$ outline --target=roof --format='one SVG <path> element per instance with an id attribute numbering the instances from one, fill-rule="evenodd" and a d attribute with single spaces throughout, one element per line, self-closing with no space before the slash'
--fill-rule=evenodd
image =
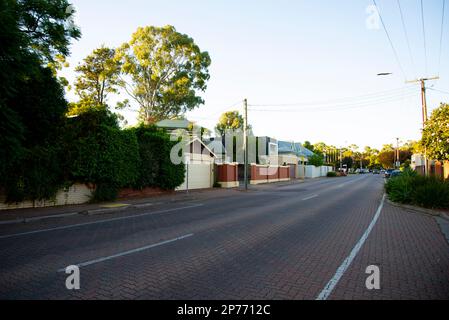
<path id="1" fill-rule="evenodd" d="M 314 155 L 314 153 L 310 150 L 306 148 L 300 143 L 295 143 L 295 146 L 301 156 L 304 156 L 309 157 Z"/>
<path id="2" fill-rule="evenodd" d="M 191 122 L 187 120 L 173 120 L 165 119 L 167 120 L 163 120 L 157 123 L 156 126 L 163 128 L 172 129 L 186 129 L 190 126 Z"/>
<path id="3" fill-rule="evenodd" d="M 297 143 L 284 141 L 278 141 L 278 153 L 283 154 L 281 153 L 288 154 L 294 154 L 299 157 L 309 157 L 313 155 L 314 153 L 308 149 L 304 147 L 301 143 Z"/>

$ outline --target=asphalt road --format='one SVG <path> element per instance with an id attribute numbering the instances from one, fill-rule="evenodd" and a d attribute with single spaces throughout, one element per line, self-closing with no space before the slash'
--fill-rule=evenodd
<path id="1" fill-rule="evenodd" d="M 383 203 L 383 180 L 381 176 L 361 175 L 343 178 L 327 179 L 284 185 L 263 185 L 233 196 L 165 205 L 114 215 L 68 218 L 31 224 L 0 227 L 0 299 L 277 299 L 449 299 L 449 247 L 433 218 L 403 211 Z M 380 267 L 381 290 L 368 290 L 364 283 L 368 276 L 365 272 L 368 264 Z M 68 290 L 65 284 L 67 276 L 64 269 L 71 265 L 79 265 L 81 281 L 79 290 Z"/>

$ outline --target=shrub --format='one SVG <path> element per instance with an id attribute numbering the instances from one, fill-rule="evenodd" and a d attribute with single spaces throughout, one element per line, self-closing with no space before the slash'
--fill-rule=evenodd
<path id="1" fill-rule="evenodd" d="M 65 140 L 66 160 L 65 164 L 67 180 L 88 183 L 94 183 L 98 189 L 94 196 L 95 200 L 114 200 L 119 188 L 134 185 L 139 175 L 140 160 L 137 139 L 132 130 L 120 130 L 116 116 L 105 110 L 90 110 L 73 119 L 69 119 L 65 132 Z"/>
<path id="2" fill-rule="evenodd" d="M 118 189 L 116 187 L 106 183 L 100 183 L 96 185 L 96 187 L 92 200 L 95 202 L 109 201 L 117 198 L 118 193 Z"/>
<path id="3" fill-rule="evenodd" d="M 389 198 L 393 201 L 406 204 L 407 203 L 412 203 L 414 198 L 415 187 L 417 182 L 417 175 L 414 171 L 410 170 L 405 170 L 401 176 L 394 177 L 388 180 L 386 187 L 386 191 L 389 196 Z"/>
<path id="4" fill-rule="evenodd" d="M 415 192 L 415 197 L 414 202 L 418 205 L 427 208 L 435 209 L 442 208 L 449 208 L 449 182 L 444 182 L 438 179 L 432 177 L 425 179 L 424 183 L 417 186 Z"/>
<path id="5" fill-rule="evenodd" d="M 324 161 L 323 156 L 317 155 L 319 154 L 315 154 L 310 157 L 309 156 L 308 163 L 310 165 L 314 165 L 315 167 L 319 167 L 323 165 L 324 163 Z"/>
<path id="6" fill-rule="evenodd" d="M 162 129 L 152 126 L 141 126 L 133 129 L 138 140 L 140 159 L 139 175 L 134 186 L 137 189 L 142 189 L 146 187 L 158 187 L 167 190 L 172 190 L 179 186 L 184 182 L 185 174 L 185 168 L 184 164 L 175 165 L 171 162 L 170 155 L 171 149 L 178 142 L 170 141 L 170 136 Z"/>
<path id="7" fill-rule="evenodd" d="M 332 171 L 327 173 L 327 177 L 338 177 L 337 172 L 334 172 Z"/>
<path id="8" fill-rule="evenodd" d="M 424 177 L 417 175 L 417 173 L 409 169 L 403 172 L 402 175 L 389 179 L 386 185 L 386 191 L 390 199 L 393 201 L 406 204 L 412 204 L 428 208 L 449 208 L 449 182 L 445 182 L 434 177 Z"/>

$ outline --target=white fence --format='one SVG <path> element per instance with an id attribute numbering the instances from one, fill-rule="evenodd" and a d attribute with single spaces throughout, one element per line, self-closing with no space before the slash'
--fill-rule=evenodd
<path id="1" fill-rule="evenodd" d="M 327 173 L 332 171 L 333 169 L 332 167 L 328 166 L 326 166 L 316 167 L 312 165 L 309 165 L 305 166 L 305 178 L 314 178 L 323 177 L 327 176 Z"/>

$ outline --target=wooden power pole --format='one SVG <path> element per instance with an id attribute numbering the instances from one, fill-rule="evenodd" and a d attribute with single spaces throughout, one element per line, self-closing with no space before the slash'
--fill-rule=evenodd
<path id="1" fill-rule="evenodd" d="M 428 120 L 427 102 L 426 97 L 426 88 L 425 83 L 426 81 L 437 80 L 440 78 L 438 77 L 433 77 L 429 78 L 423 78 L 405 82 L 408 83 L 420 83 L 421 87 L 421 93 L 422 109 L 423 129 L 424 129 Z M 427 154 L 427 150 L 425 150 L 424 159 L 425 163 L 424 167 L 425 175 L 427 176 L 429 175 L 428 164 Z"/>

